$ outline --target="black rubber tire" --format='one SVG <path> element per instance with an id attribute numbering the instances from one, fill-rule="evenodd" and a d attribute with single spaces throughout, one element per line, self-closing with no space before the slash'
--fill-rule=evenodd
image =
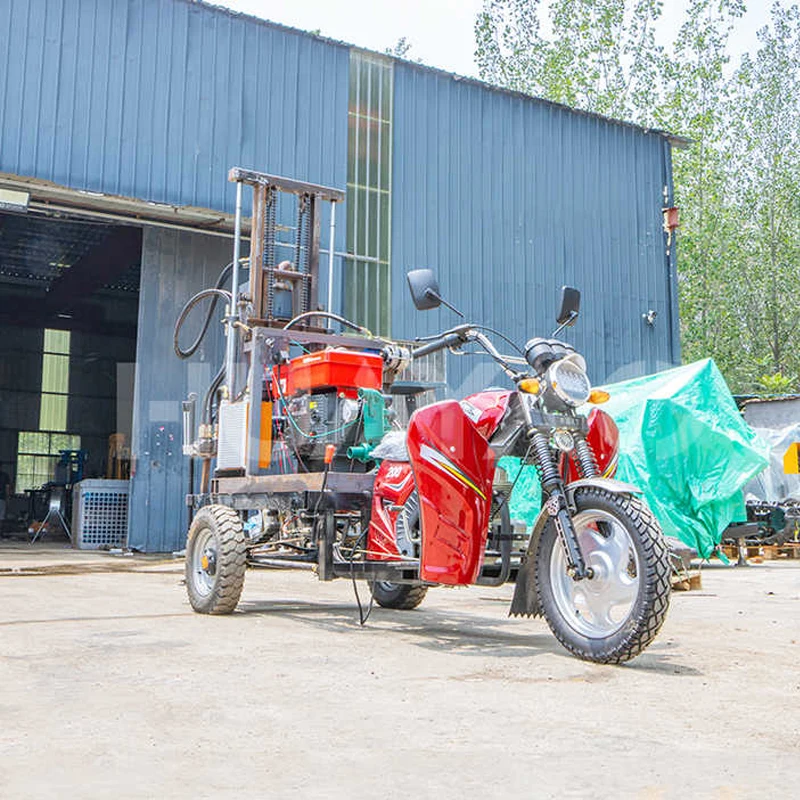
<path id="1" fill-rule="evenodd" d="M 598 663 L 619 664 L 636 657 L 654 640 L 666 616 L 671 592 L 671 572 L 668 548 L 660 527 L 646 504 L 634 496 L 614 494 L 591 486 L 577 491 L 575 501 L 578 512 L 596 509 L 612 514 L 624 525 L 637 551 L 641 579 L 637 595 L 625 624 L 619 631 L 606 638 L 589 638 L 573 628 L 562 614 L 555 600 L 550 580 L 550 561 L 554 547 L 562 547 L 553 523 L 549 523 L 540 537 L 536 558 L 537 589 L 540 606 L 552 632 L 564 647 L 579 658 Z"/>
<path id="2" fill-rule="evenodd" d="M 236 609 L 243 587 L 246 569 L 247 551 L 244 531 L 241 519 L 233 509 L 219 505 L 210 505 L 199 510 L 195 516 L 188 534 L 185 557 L 185 572 L 187 592 L 191 606 L 197 613 L 212 614 L 230 614 Z M 204 595 L 198 588 L 199 577 L 194 572 L 195 550 L 200 532 L 210 531 L 215 540 L 216 564 L 211 591 Z"/>
<path id="3" fill-rule="evenodd" d="M 423 585 L 403 584 L 398 584 L 385 581 L 376 581 L 369 584 L 375 601 L 383 608 L 402 610 L 410 610 L 420 606 L 429 588 Z"/>

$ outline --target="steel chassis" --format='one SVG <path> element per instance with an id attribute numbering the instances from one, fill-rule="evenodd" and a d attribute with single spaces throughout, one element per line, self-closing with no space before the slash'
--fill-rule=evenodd
<path id="1" fill-rule="evenodd" d="M 229 171 L 229 179 L 237 187 L 232 287 L 239 287 L 242 231 L 242 188 L 247 185 L 253 189 L 249 288 L 248 297 L 235 296 L 226 320 L 228 327 L 225 386 L 229 397 L 236 397 L 237 358 L 242 354 L 248 367 L 247 391 L 251 398 L 260 398 L 265 387 L 263 369 L 252 367 L 275 362 L 289 351 L 290 341 L 314 348 L 333 346 L 354 349 L 375 348 L 375 341 L 361 336 L 334 334 L 306 323 L 288 331 L 279 325 L 289 320 L 277 319 L 272 312 L 272 288 L 275 280 L 292 280 L 296 286 L 294 314 L 317 310 L 320 242 L 320 202 L 331 203 L 330 234 L 328 250 L 328 309 L 331 305 L 335 233 L 335 205 L 344 199 L 343 191 L 252 171 L 235 168 Z M 296 508 L 310 512 L 313 535 L 311 552 L 260 556 L 257 543 L 250 552 L 247 565 L 254 567 L 282 566 L 315 569 L 322 580 L 347 577 L 403 583 L 418 582 L 418 561 L 372 561 L 335 558 L 336 512 L 360 512 L 364 525 L 368 524 L 374 478 L 373 474 L 327 471 L 269 475 L 259 465 L 258 433 L 261 425 L 261 402 L 248 403 L 248 435 L 244 468 L 234 475 L 218 472 L 196 494 L 192 486 L 185 499 L 191 513 L 208 504 L 219 504 L 241 511 L 275 508 Z M 302 253 L 302 267 L 291 271 L 278 269 L 275 251 L 275 210 L 278 191 L 298 197 L 298 256 Z M 300 242 L 301 214 L 307 213 L 305 245 Z M 241 347 L 236 347 L 241 335 L 236 328 L 246 330 Z"/>

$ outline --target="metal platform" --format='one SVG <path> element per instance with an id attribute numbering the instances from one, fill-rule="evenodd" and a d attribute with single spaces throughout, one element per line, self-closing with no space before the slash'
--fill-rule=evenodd
<path id="1" fill-rule="evenodd" d="M 309 472 L 292 474 L 217 478 L 212 481 L 212 495 L 233 495 L 280 494 L 304 492 L 321 492 L 324 488 L 327 493 L 355 495 L 372 494 L 375 477 L 374 473 L 329 472 L 325 481 L 325 472 Z"/>

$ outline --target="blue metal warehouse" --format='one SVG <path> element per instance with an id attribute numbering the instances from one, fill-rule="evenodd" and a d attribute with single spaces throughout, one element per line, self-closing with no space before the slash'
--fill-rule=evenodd
<path id="1" fill-rule="evenodd" d="M 671 148 L 678 141 L 668 135 L 585 113 L 189 0 L 3 0 L 0 11 L 0 254 L 0 457 L 20 496 L 49 480 L 60 448 L 87 449 L 87 476 L 115 475 L 120 454 L 107 449 L 110 434 L 127 433 L 131 460 L 129 546 L 154 552 L 178 549 L 185 535 L 186 466 L 180 448 L 180 402 L 190 389 L 204 387 L 219 360 L 221 335 L 211 339 L 188 367 L 172 354 L 172 326 L 185 299 L 211 283 L 230 258 L 234 189 L 226 180 L 228 168 L 238 166 L 345 189 L 347 202 L 338 217 L 332 308 L 394 338 L 410 338 L 453 324 L 451 311 L 415 312 L 404 287 L 407 268 L 429 265 L 437 270 L 444 294 L 469 317 L 501 329 L 520 342 L 551 329 L 559 286 L 572 283 L 583 291 L 582 318 L 568 336 L 586 356 L 594 382 L 653 371 L 679 361 L 674 251 L 665 232 L 663 209 L 672 205 Z M 489 365 L 449 356 L 449 382 L 455 391 L 499 380 Z"/>

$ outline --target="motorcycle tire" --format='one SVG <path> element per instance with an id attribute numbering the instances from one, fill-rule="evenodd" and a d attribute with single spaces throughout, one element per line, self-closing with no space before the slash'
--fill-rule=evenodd
<path id="1" fill-rule="evenodd" d="M 420 606 L 427 592 L 428 587 L 419 585 L 407 584 L 400 584 L 387 581 L 375 581 L 370 583 L 370 587 L 374 601 L 384 608 L 402 610 L 410 610 Z"/>
<path id="2" fill-rule="evenodd" d="M 246 539 L 241 519 L 233 509 L 219 505 L 210 505 L 199 510 L 195 516 L 188 534 L 185 558 L 185 576 L 187 592 L 191 606 L 197 613 L 212 614 L 228 614 L 233 612 L 237 605 L 243 588 L 247 558 Z"/>
<path id="3" fill-rule="evenodd" d="M 646 504 L 636 497 L 611 493 L 593 486 L 576 491 L 573 522 L 586 563 L 594 572 L 593 577 L 576 582 L 568 575 L 565 550 L 552 521 L 548 523 L 539 541 L 536 558 L 537 593 L 543 614 L 554 635 L 567 650 L 582 659 L 599 663 L 620 664 L 637 656 L 653 641 L 666 616 L 671 592 L 669 551 L 661 529 Z"/>

